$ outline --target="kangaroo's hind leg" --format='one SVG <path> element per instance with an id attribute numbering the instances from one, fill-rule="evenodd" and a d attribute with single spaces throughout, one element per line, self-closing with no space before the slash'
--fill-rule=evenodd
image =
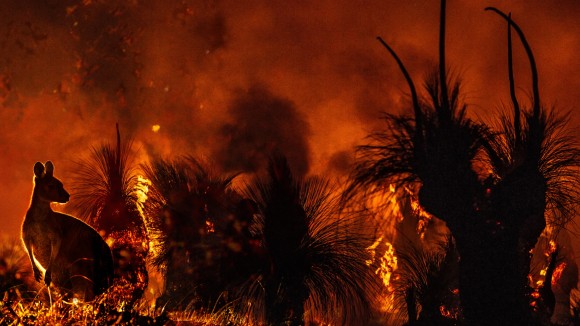
<path id="1" fill-rule="evenodd" d="M 71 289 L 75 298 L 85 301 L 89 301 L 93 300 L 95 296 L 94 289 L 94 280 L 95 276 L 94 263 L 92 259 L 82 258 L 72 263 L 69 269 L 70 273 L 70 277 Z"/>

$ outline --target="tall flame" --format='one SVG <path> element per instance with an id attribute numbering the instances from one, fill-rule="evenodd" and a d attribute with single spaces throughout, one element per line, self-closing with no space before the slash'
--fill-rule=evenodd
<path id="1" fill-rule="evenodd" d="M 136 186 L 134 186 L 133 193 L 136 199 L 136 206 L 141 217 L 145 222 L 145 217 L 144 206 L 148 198 L 149 188 L 152 184 L 150 180 L 138 174 Z M 149 250 L 154 250 L 156 247 L 152 240 L 149 243 Z M 147 223 L 145 223 L 145 227 L 147 228 Z M 148 229 L 147 231 L 148 235 L 150 233 Z"/>

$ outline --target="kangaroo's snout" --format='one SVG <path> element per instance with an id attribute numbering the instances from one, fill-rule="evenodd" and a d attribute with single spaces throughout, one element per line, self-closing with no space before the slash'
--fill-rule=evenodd
<path id="1" fill-rule="evenodd" d="M 66 203 L 68 202 L 70 198 L 70 195 L 66 190 L 62 189 L 59 192 L 59 203 Z"/>

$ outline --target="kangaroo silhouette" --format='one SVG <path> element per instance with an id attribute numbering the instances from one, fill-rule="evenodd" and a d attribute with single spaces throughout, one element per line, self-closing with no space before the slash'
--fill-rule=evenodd
<path id="1" fill-rule="evenodd" d="M 22 226 L 22 238 L 30 259 L 36 281 L 41 282 L 42 274 L 38 264 L 44 269 L 44 283 L 48 286 L 52 284 L 57 287 L 65 290 L 76 298 L 86 301 L 91 301 L 97 295 L 102 293 L 111 285 L 113 277 L 113 261 L 110 248 L 94 228 L 72 216 L 53 211 L 50 202 L 67 203 L 71 195 L 64 189 L 62 182 L 53 176 L 54 166 L 51 161 L 47 161 L 45 165 L 38 161 L 34 166 L 34 186 L 30 205 Z"/>

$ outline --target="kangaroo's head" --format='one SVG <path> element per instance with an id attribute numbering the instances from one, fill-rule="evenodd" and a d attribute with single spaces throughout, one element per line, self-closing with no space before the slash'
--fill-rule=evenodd
<path id="1" fill-rule="evenodd" d="M 53 176 L 54 166 L 51 161 L 47 161 L 44 165 L 40 162 L 36 162 L 34 166 L 35 182 L 35 192 L 40 200 L 51 202 L 66 203 L 70 197 L 69 193 L 64 188 L 62 182 Z"/>

